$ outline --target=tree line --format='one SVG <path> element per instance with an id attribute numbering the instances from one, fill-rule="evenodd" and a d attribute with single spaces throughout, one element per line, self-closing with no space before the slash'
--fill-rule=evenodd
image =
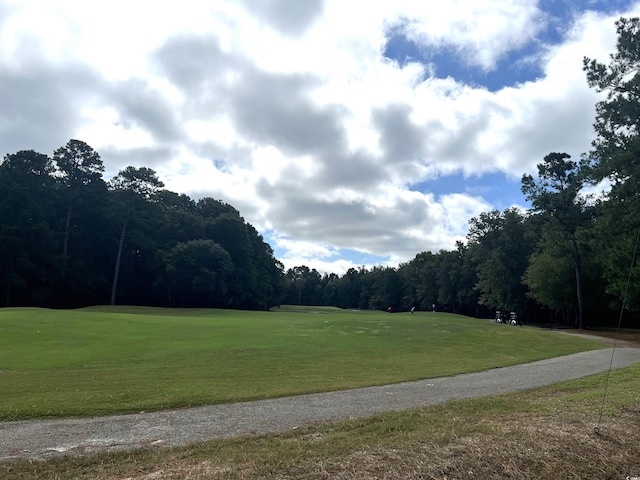
<path id="1" fill-rule="evenodd" d="M 180 307 L 206 307 L 265 308 L 277 302 L 282 290 L 283 267 L 261 235 L 229 204 L 210 198 L 194 201 L 186 195 L 168 191 L 152 169 L 128 166 L 107 182 L 103 177 L 104 167 L 99 154 L 83 141 L 71 140 L 50 157 L 32 150 L 6 155 L 0 165 L 0 290 L 0 305 L 31 305 L 55 307 L 73 307 L 95 304 L 129 304 Z"/>
<path id="2" fill-rule="evenodd" d="M 640 268 L 635 256 L 640 235 L 640 18 L 621 18 L 616 24 L 618 38 L 616 50 L 605 64 L 590 58 L 582 59 L 588 85 L 607 96 L 596 105 L 595 136 L 591 150 L 574 161 L 564 152 L 550 152 L 537 167 L 537 176 L 523 175 L 520 188 L 532 207 L 526 213 L 514 208 L 484 213 L 471 219 L 466 243 L 459 242 L 454 251 L 424 252 L 396 268 L 384 267 L 352 269 L 342 276 L 321 274 L 303 265 L 286 271 L 288 283 L 287 301 L 292 303 L 325 304 L 349 308 L 408 310 L 412 307 L 425 310 L 433 308 L 472 315 L 492 315 L 495 310 L 515 311 L 526 320 L 541 322 L 558 322 L 584 328 L 590 325 L 617 324 L 621 312 L 627 312 L 627 326 L 640 326 Z M 587 195 L 586 186 L 609 184 L 607 195 Z"/>
<path id="3" fill-rule="evenodd" d="M 397 267 L 352 268 L 343 275 L 323 274 L 302 265 L 286 270 L 262 237 L 231 205 L 209 198 L 197 200 L 167 190 L 152 169 L 127 167 L 107 182 L 103 177 L 104 167 L 98 153 L 81 140 L 72 140 L 49 156 L 30 150 L 6 155 L 0 165 L 0 306 L 23 305 L 62 307 L 110 303 L 188 307 L 263 308 L 283 303 L 333 305 L 345 308 L 408 310 L 412 307 L 423 310 L 436 309 L 477 316 L 491 316 L 495 310 L 515 311 L 527 321 L 563 323 L 578 326 L 616 323 L 620 311 L 631 312 L 632 323 L 638 324 L 640 305 L 640 268 L 634 258 L 640 232 L 640 18 L 620 19 L 616 24 L 618 36 L 617 49 L 606 64 L 587 57 L 583 61 L 588 85 L 607 96 L 596 105 L 595 134 L 592 150 L 577 160 L 562 152 L 550 152 L 538 166 L 537 176 L 523 175 L 520 188 L 532 207 L 526 212 L 514 208 L 488 212 L 471 219 L 466 242 L 458 242 L 452 251 L 423 252 Z M 584 188 L 605 182 L 610 186 L 605 196 L 586 195 Z"/>

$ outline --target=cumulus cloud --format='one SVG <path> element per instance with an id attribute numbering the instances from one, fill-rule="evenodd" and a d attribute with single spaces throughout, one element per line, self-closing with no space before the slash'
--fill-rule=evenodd
<path id="1" fill-rule="evenodd" d="M 297 0 L 242 0 L 249 12 L 256 14 L 267 23 L 287 35 L 293 36 L 297 36 L 304 32 L 322 13 L 323 5 L 323 0 L 306 0 L 302 2 Z"/>
<path id="2" fill-rule="evenodd" d="M 340 124 L 340 109 L 332 105 L 320 106 L 307 98 L 307 93 L 316 81 L 313 77 L 297 75 L 277 75 L 248 71 L 227 91 L 230 107 L 229 113 L 236 127 L 251 141 L 261 144 L 272 145 L 290 155 L 321 154 L 340 150 L 343 139 L 343 133 Z"/>
<path id="3" fill-rule="evenodd" d="M 494 69 L 499 59 L 511 51 L 518 49 L 536 37 L 545 23 L 544 16 L 536 0 L 501 0 L 489 2 L 475 2 L 463 0 L 440 2 L 436 8 L 424 2 L 420 8 L 411 8 L 411 14 L 399 14 L 398 18 L 387 25 L 388 32 L 402 33 L 421 47 L 428 58 L 430 51 L 442 51 L 455 56 L 467 65 L 476 66 L 486 71 Z"/>
<path id="4" fill-rule="evenodd" d="M 6 154 L 25 149 L 42 150 L 47 153 L 52 153 L 51 145 L 62 146 L 83 121 L 83 109 L 71 107 L 77 103 L 91 102 L 95 87 L 99 88 L 101 82 L 96 73 L 80 65 L 69 65 L 63 68 L 38 61 L 31 63 L 24 69 L 0 68 L 0 104 L 2 105 L 0 117 L 0 138 Z"/>

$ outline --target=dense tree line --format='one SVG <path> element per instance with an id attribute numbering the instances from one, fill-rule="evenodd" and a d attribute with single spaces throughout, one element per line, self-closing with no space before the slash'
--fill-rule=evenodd
<path id="1" fill-rule="evenodd" d="M 640 326 L 640 265 L 634 260 L 640 234 L 640 18 L 621 19 L 616 23 L 618 38 L 617 49 L 606 65 L 590 58 L 584 58 L 584 68 L 589 86 L 607 94 L 596 106 L 595 137 L 592 151 L 585 153 L 578 162 L 565 153 L 552 152 L 539 163 L 537 176 L 523 175 L 522 191 L 532 208 L 526 212 L 510 209 L 485 213 L 471 220 L 466 243 L 458 243 L 455 251 L 424 252 L 397 268 L 385 267 L 352 269 L 342 276 L 320 274 L 304 266 L 287 271 L 288 288 L 287 301 L 294 303 L 323 304 L 349 308 L 408 310 L 412 307 L 430 310 L 434 304 L 438 309 L 474 315 L 492 315 L 495 310 L 517 311 L 525 320 L 565 323 L 583 328 L 589 325 L 617 324 L 620 312 L 627 312 L 627 326 Z M 601 198 L 584 195 L 585 187 L 607 181 L 612 186 L 607 195 Z"/>
<path id="2" fill-rule="evenodd" d="M 210 198 L 195 201 L 188 197 L 166 190 L 154 171 L 148 168 L 127 167 L 109 181 L 103 179 L 104 166 L 98 153 L 81 140 L 70 140 L 66 145 L 56 150 L 52 157 L 30 150 L 6 155 L 0 165 L 0 292 L 0 306 L 25 305 L 68 307 L 92 304 L 131 304 L 182 307 L 205 306 L 244 308 L 265 308 L 279 302 L 283 286 L 283 266 L 274 257 L 272 249 L 251 225 L 245 222 L 236 209 L 226 203 Z"/>

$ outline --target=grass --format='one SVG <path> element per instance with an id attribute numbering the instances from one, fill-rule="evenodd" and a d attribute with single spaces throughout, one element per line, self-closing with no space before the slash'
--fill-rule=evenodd
<path id="1" fill-rule="evenodd" d="M 312 424 L 277 435 L 257 435 L 199 443 L 179 448 L 154 448 L 55 458 L 47 461 L 20 460 L 0 462 L 0 478 L 8 480 L 93 479 L 97 480 L 294 479 L 496 479 L 621 478 L 640 476 L 640 364 L 611 372 L 604 405 L 602 401 L 605 374 L 529 391 L 462 401 L 341 422 Z M 12 391 L 18 384 L 5 388 L 5 379 L 20 374 L 33 385 L 51 375 L 61 392 L 70 387 L 65 376 L 77 370 L 94 376 L 93 395 L 98 396 L 118 374 L 133 400 L 135 389 L 127 382 L 144 381 L 146 388 L 168 389 L 170 385 L 159 386 L 165 377 L 180 382 L 176 371 L 197 367 L 215 357 L 233 363 L 234 354 L 249 365 L 239 379 L 243 387 L 233 386 L 232 369 L 224 363 L 198 371 L 209 374 L 209 381 L 228 388 L 225 395 L 211 394 L 209 400 L 223 401 L 236 395 L 252 395 L 257 384 L 272 396 L 271 379 L 257 381 L 266 371 L 282 385 L 278 370 L 299 370 L 294 363 L 275 369 L 275 361 L 303 361 L 301 349 L 314 359 L 305 363 L 311 383 L 299 382 L 297 389 L 331 388 L 338 373 L 325 369 L 330 356 L 352 361 L 340 370 L 344 378 L 372 383 L 395 373 L 401 378 L 444 375 L 458 362 L 466 372 L 603 346 L 599 341 L 439 314 L 410 315 L 293 308 L 276 314 L 204 310 L 183 311 L 119 308 L 61 312 L 41 310 L 0 310 L 0 397 L 18 399 Z M 182 385 L 196 390 L 201 382 L 188 377 Z M 640 335 L 628 332 L 624 341 L 637 345 Z M 74 394 L 59 397 L 71 403 Z M 153 381 L 144 380 L 145 370 Z"/>
<path id="2" fill-rule="evenodd" d="M 0 420 L 52 417 L 101 415 L 250 400 L 450 375 L 527 362 L 607 346 L 595 340 L 561 335 L 554 332 L 500 325 L 490 322 L 442 313 L 395 314 L 316 307 L 304 308 L 288 307 L 275 312 L 250 312 L 227 310 L 179 310 L 133 307 L 94 307 L 80 310 L 0 309 Z"/>
<path id="3" fill-rule="evenodd" d="M 0 463 L 0 478 L 11 480 L 80 479 L 111 480 L 281 479 L 389 479 L 536 479 L 545 480 L 595 478 L 600 479 L 621 479 L 640 475 L 640 430 L 637 425 L 640 412 L 640 364 L 611 372 L 603 417 L 599 417 L 605 375 L 598 375 L 535 390 L 462 401 L 341 422 L 316 424 L 276 435 L 248 436 L 227 440 L 210 441 L 179 448 L 104 453 L 83 457 L 62 457 L 43 462 L 15 461 Z M 594 434 L 594 425 L 600 426 L 600 434 Z"/>

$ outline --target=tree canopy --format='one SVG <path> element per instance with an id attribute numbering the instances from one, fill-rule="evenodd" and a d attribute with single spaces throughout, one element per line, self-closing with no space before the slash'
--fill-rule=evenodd
<path id="1" fill-rule="evenodd" d="M 146 305 L 263 308 L 279 303 L 282 290 L 282 265 L 256 230 L 242 219 L 236 209 L 221 201 L 205 197 L 196 203 L 187 196 L 168 191 L 151 168 L 128 166 L 107 183 L 102 176 L 104 169 L 99 154 L 83 141 L 71 140 L 65 146 L 56 150 L 52 158 L 34 151 L 23 151 L 8 155 L 0 163 L 0 187 L 4 193 L 0 205 L 0 286 L 3 292 L 0 305 L 36 305 L 56 307 L 72 307 L 100 303 L 121 303 Z"/>

